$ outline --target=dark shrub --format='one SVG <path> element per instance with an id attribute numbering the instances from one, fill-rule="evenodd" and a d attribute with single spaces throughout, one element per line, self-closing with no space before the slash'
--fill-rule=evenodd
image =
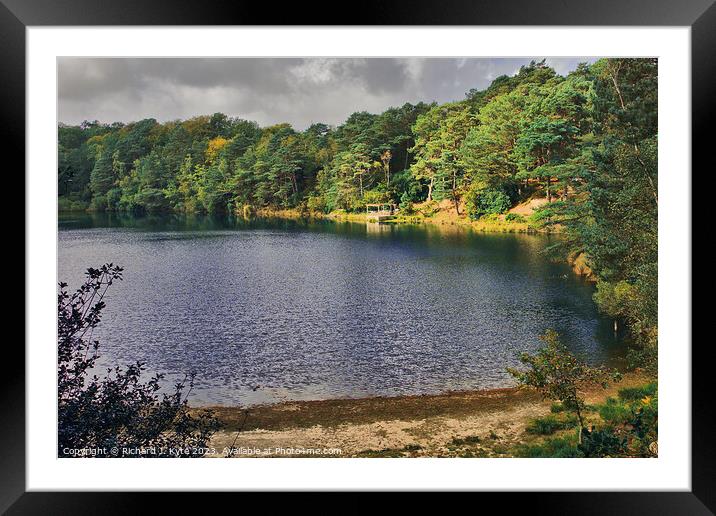
<path id="1" fill-rule="evenodd" d="M 207 442 L 218 427 L 218 422 L 210 412 L 201 412 L 195 415 L 189 413 L 187 398 L 193 384 L 193 375 L 176 384 L 172 394 L 159 394 L 161 375 L 154 376 L 146 383 L 139 382 L 144 366 L 140 361 L 124 369 L 118 368 L 107 370 L 107 374 L 101 378 L 92 372 L 98 357 L 99 342 L 92 339 L 92 333 L 99 323 L 104 305 L 103 296 L 114 281 L 122 279 L 122 268 L 109 263 L 97 269 L 87 269 L 85 282 L 74 294 L 67 293 L 67 283 L 60 283 L 58 298 L 58 456 L 76 456 L 79 450 L 94 450 L 100 457 L 146 456 L 153 457 L 192 457 L 204 455 Z M 143 449 L 146 455 L 139 455 L 138 449 Z"/>
<path id="2" fill-rule="evenodd" d="M 505 220 L 509 222 L 512 222 L 525 223 L 526 221 L 525 217 L 519 214 L 515 213 L 509 213 L 505 216 Z"/>
<path id="3" fill-rule="evenodd" d="M 596 430 L 593 426 L 591 430 L 584 429 L 582 435 L 582 441 L 578 446 L 579 450 L 583 453 L 585 457 L 611 457 L 623 455 L 626 451 L 627 443 L 627 439 L 616 434 L 612 428 L 607 428 Z"/>
<path id="4" fill-rule="evenodd" d="M 511 207 L 512 202 L 509 195 L 501 190 L 472 188 L 467 192 L 466 199 L 466 207 L 468 215 L 473 219 L 478 219 L 483 216 L 489 214 L 498 214 L 503 213 Z"/>

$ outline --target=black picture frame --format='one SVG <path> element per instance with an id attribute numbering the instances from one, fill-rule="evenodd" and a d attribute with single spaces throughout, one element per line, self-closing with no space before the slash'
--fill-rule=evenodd
<path id="1" fill-rule="evenodd" d="M 599 0 L 489 0 L 399 1 L 369 0 L 356 3 L 341 16 L 340 3 L 324 1 L 273 4 L 265 2 L 224 2 L 220 0 L 126 0 L 111 2 L 91 0 L 0 0 L 0 61 L 2 68 L 0 83 L 0 144 L 4 156 L 21 156 L 14 170 L 23 170 L 25 141 L 25 30 L 27 26 L 150 25 L 346 25 L 387 25 L 608 26 L 690 26 L 692 59 L 692 167 L 714 167 L 707 160 L 709 124 L 714 118 L 716 66 L 716 7 L 713 0 Z M 692 492 L 647 492 L 511 493 L 509 506 L 514 508 L 514 502 L 528 501 L 531 513 L 608 514 L 713 514 L 716 509 L 716 465 L 713 432 L 709 422 L 714 420 L 714 405 L 711 398 L 709 343 L 703 339 L 692 344 Z M 0 510 L 13 514 L 82 514 L 143 512 L 158 495 L 135 493 L 53 493 L 25 492 L 25 351 L 7 339 L 3 352 L 6 366 L 1 377 L 0 447 Z M 188 512 L 193 502 L 205 504 L 202 496 L 175 493 L 162 498 L 162 512 Z M 678 343 L 687 351 L 691 342 Z M 483 493 L 482 497 L 496 497 L 500 494 Z"/>

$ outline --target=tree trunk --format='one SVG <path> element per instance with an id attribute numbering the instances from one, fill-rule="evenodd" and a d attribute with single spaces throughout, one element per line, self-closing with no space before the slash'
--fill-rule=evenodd
<path id="1" fill-rule="evenodd" d="M 456 212 L 457 215 L 460 215 L 459 209 L 459 205 L 456 190 L 456 171 L 453 172 L 452 189 L 452 197 L 453 199 Z"/>
<path id="2" fill-rule="evenodd" d="M 551 179 L 550 177 L 547 177 L 546 182 L 546 195 L 548 203 L 552 202 L 551 201 L 551 193 L 550 189 Z"/>
<path id="3" fill-rule="evenodd" d="M 427 201 L 432 201 L 432 193 L 434 181 L 434 178 L 431 177 L 429 185 Z"/>

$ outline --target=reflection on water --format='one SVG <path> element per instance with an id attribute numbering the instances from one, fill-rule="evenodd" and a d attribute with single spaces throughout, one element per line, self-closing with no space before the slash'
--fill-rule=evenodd
<path id="1" fill-rule="evenodd" d="M 592 301 L 593 286 L 571 274 L 568 266 L 549 262 L 540 252 L 550 241 L 549 237 L 523 234 L 482 234 L 458 227 L 417 226 L 173 216 L 139 218 L 125 215 L 61 215 L 59 226 L 59 278 L 77 286 L 85 268 L 109 261 L 125 266 L 125 280 L 111 288 L 102 324 L 95 335 L 100 339 L 104 365 L 144 361 L 155 371 L 178 377 L 192 370 L 198 374 L 193 403 L 236 404 L 299 399 L 439 392 L 452 389 L 489 388 L 511 384 L 504 368 L 517 365 L 517 353 L 538 348 L 537 335 L 552 327 L 562 334 L 567 345 L 593 363 L 615 363 L 623 350 L 606 320 L 599 316 Z M 261 389 L 253 393 L 248 386 L 259 384 Z"/>

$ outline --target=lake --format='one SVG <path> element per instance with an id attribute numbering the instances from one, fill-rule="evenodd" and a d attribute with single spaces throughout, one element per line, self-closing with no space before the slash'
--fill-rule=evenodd
<path id="1" fill-rule="evenodd" d="M 100 340 L 101 365 L 124 365 L 137 360 L 146 361 L 149 371 L 167 373 L 168 383 L 193 370 L 197 376 L 190 403 L 232 405 L 311 399 L 433 393 L 455 390 L 501 387 L 514 384 L 505 369 L 518 364 L 518 353 L 539 348 L 538 336 L 550 327 L 558 331 L 569 348 L 594 364 L 615 365 L 623 355 L 623 345 L 611 330 L 611 322 L 600 316 L 591 298 L 595 286 L 574 275 L 567 265 L 550 262 L 541 251 L 556 237 L 522 234 L 486 234 L 455 227 L 362 224 L 319 221 L 252 220 L 170 216 L 141 218 L 128 216 L 71 214 L 59 216 L 58 279 L 77 288 L 87 267 L 113 262 L 124 267 L 124 280 L 110 287 L 102 322 L 94 336 Z"/>

